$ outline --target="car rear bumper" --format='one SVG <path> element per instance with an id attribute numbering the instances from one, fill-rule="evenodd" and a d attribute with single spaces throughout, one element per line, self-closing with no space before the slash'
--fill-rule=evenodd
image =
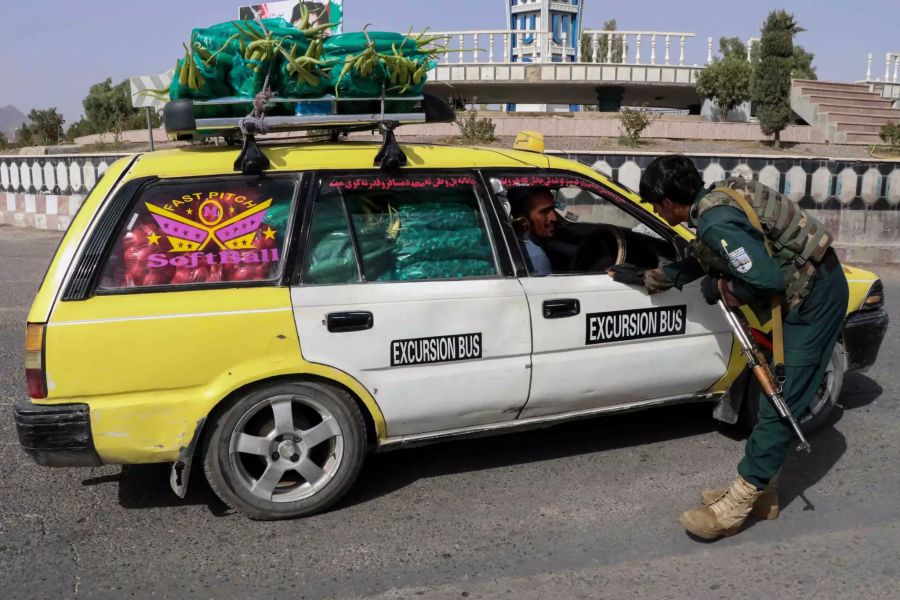
<path id="1" fill-rule="evenodd" d="M 51 467 L 91 467 L 100 466 L 101 462 L 94 447 L 91 430 L 89 408 L 87 404 L 37 405 L 26 399 L 19 399 L 14 406 L 14 418 L 21 446 L 30 457 L 39 465 Z"/>
<path id="2" fill-rule="evenodd" d="M 882 309 L 868 311 L 854 313 L 846 319 L 843 335 L 844 345 L 848 361 L 848 370 L 854 370 L 866 368 L 875 363 L 883 339 L 889 322 L 888 313 Z"/>

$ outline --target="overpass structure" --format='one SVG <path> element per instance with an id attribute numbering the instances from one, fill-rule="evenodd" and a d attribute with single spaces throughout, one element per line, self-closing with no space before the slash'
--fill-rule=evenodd
<path id="1" fill-rule="evenodd" d="M 581 39 L 574 40 L 564 31 L 560 33 L 535 29 L 445 31 L 428 34 L 443 37 L 436 42 L 448 50 L 428 74 L 427 92 L 447 98 L 457 96 L 482 104 L 597 105 L 603 110 L 617 111 L 621 105 L 646 105 L 656 107 L 687 109 L 699 115 L 701 101 L 695 90 L 698 74 L 712 59 L 713 38 L 708 38 L 705 49 L 689 47 L 696 34 L 686 32 L 581 30 Z M 173 77 L 170 72 L 131 78 L 132 103 L 136 107 L 161 109 L 165 102 L 147 94 L 146 90 L 166 88 Z"/>
<path id="2" fill-rule="evenodd" d="M 696 93 L 696 82 L 701 70 L 712 61 L 712 39 L 708 37 L 702 63 L 688 61 L 688 43 L 696 37 L 694 33 L 654 31 L 610 31 L 585 29 L 574 45 L 565 31 L 557 37 L 552 32 L 537 30 L 490 30 L 441 32 L 434 34 L 444 36 L 447 53 L 429 74 L 426 91 L 446 97 L 461 96 L 474 103 L 491 104 L 523 103 L 577 105 L 598 105 L 601 110 L 617 110 L 623 104 L 685 109 L 699 113 L 702 100 Z M 543 61 L 541 53 L 549 50 L 551 61 Z"/>

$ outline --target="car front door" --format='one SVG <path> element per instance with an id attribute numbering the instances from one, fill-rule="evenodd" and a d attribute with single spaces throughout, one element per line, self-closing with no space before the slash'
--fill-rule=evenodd
<path id="1" fill-rule="evenodd" d="M 418 172 L 394 176 L 378 173 L 322 176 L 314 192 L 301 272 L 291 292 L 303 358 L 341 369 L 357 379 L 371 392 L 382 410 L 390 437 L 481 425 L 515 419 L 526 401 L 530 382 L 531 329 L 528 305 L 523 288 L 512 272 L 508 252 L 496 252 L 498 219 L 485 204 L 486 196 L 473 172 Z"/>
<path id="2" fill-rule="evenodd" d="M 678 257 L 670 236 L 650 215 L 644 215 L 611 187 L 564 171 L 523 175 L 499 176 L 493 179 L 508 191 L 517 187 L 550 189 L 557 199 L 558 228 L 553 240 L 536 240 L 547 252 L 554 271 L 550 276 L 528 276 L 521 279 L 529 301 L 533 336 L 533 378 L 529 400 L 520 417 L 526 418 L 690 395 L 706 390 L 725 374 L 734 340 L 716 307 L 706 305 L 699 292 L 699 282 L 651 296 L 643 288 L 616 282 L 605 271 L 616 262 L 632 261 L 649 267 Z"/>

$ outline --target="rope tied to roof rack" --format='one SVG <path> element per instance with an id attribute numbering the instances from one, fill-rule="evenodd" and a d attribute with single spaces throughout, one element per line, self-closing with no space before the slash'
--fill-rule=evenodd
<path id="1" fill-rule="evenodd" d="M 265 111 L 274 93 L 269 83 L 274 61 L 269 61 L 268 71 L 261 90 L 255 95 L 251 112 L 248 116 L 241 118 L 239 122 L 239 127 L 243 137 L 243 143 L 241 151 L 234 163 L 234 169 L 239 170 L 245 175 L 260 174 L 270 166 L 270 161 L 260 149 L 255 141 L 255 135 L 263 135 L 268 133 L 269 127 L 265 120 Z M 261 20 L 257 18 L 264 35 L 268 35 L 265 25 Z"/>

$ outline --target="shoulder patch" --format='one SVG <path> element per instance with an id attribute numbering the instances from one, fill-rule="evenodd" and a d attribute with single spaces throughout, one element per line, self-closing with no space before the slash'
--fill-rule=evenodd
<path id="1" fill-rule="evenodd" d="M 746 273 L 751 270 L 753 264 L 751 259 L 743 247 L 739 247 L 739 248 L 728 253 L 728 257 L 732 265 L 738 273 Z"/>

